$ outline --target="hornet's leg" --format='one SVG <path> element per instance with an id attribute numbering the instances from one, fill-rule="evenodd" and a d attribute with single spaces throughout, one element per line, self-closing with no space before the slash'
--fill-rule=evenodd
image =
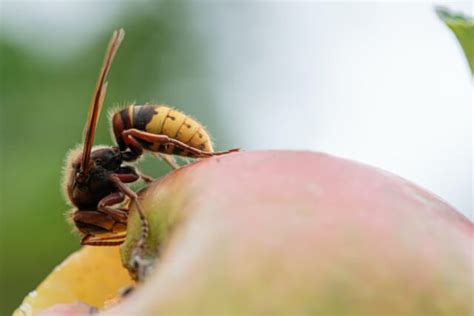
<path id="1" fill-rule="evenodd" d="M 132 152 L 141 153 L 143 152 L 143 147 L 138 141 L 137 139 L 152 143 L 165 144 L 172 144 L 179 148 L 180 148 L 189 152 L 193 155 L 194 158 L 203 158 L 226 154 L 240 150 L 238 148 L 225 151 L 217 152 L 207 152 L 190 146 L 182 142 L 164 135 L 159 135 L 146 132 L 135 129 L 129 129 L 122 132 L 123 139 Z"/>
<path id="2" fill-rule="evenodd" d="M 98 234 L 109 233 L 113 233 L 114 226 L 117 222 L 112 217 L 105 214 L 96 210 L 76 210 L 71 216 L 71 218 L 74 222 L 77 228 L 78 227 L 82 232 L 81 227 L 87 233 L 94 235 Z"/>
<path id="3" fill-rule="evenodd" d="M 135 204 L 139 215 L 142 226 L 142 237 L 141 239 L 145 240 L 148 235 L 148 224 L 140 205 L 137 194 L 128 187 L 125 183 L 135 182 L 140 177 L 133 169 L 133 172 L 128 173 L 112 174 L 111 179 L 115 184 L 120 191 L 120 193 L 125 195 L 129 197 Z"/>
<path id="4" fill-rule="evenodd" d="M 111 207 L 111 205 L 115 205 L 120 203 L 124 201 L 125 195 L 121 192 L 113 192 L 100 200 L 98 206 L 98 210 L 110 216 L 118 222 L 123 223 L 127 222 L 128 215 L 126 211 L 118 209 Z"/>
<path id="5" fill-rule="evenodd" d="M 143 153 L 143 146 L 134 138 L 129 139 L 127 145 L 129 149 L 128 151 L 122 151 L 122 160 L 130 162 L 137 160 Z M 171 168 L 175 170 L 179 168 L 180 166 L 172 156 L 164 154 L 159 153 L 155 153 L 158 157 L 167 163 Z M 145 182 L 149 183 L 153 181 L 154 179 L 145 175 L 141 175 L 141 177 Z"/>
<path id="6" fill-rule="evenodd" d="M 160 153 L 156 153 L 156 155 L 168 164 L 171 168 L 175 170 L 180 168 L 180 165 L 179 165 L 174 157 L 170 155 Z"/>
<path id="7" fill-rule="evenodd" d="M 144 182 L 148 184 L 154 181 L 154 178 L 151 177 L 140 173 L 140 177 Z"/>
<path id="8" fill-rule="evenodd" d="M 142 229 L 141 234 L 137 243 L 135 246 L 131 256 L 132 265 L 136 271 L 134 272 L 138 281 L 142 281 L 150 269 L 152 263 L 142 258 L 142 254 L 144 250 L 146 239 L 148 238 L 149 228 L 148 222 L 144 215 L 143 211 L 140 205 L 137 194 L 130 189 L 125 183 L 135 181 L 139 176 L 135 173 L 128 174 L 114 174 L 111 178 L 115 183 L 118 189 L 132 200 L 135 204 L 140 220 Z"/>
<path id="9" fill-rule="evenodd" d="M 140 241 L 144 243 L 145 240 L 148 236 L 148 224 L 140 205 L 137 194 L 131 190 L 128 186 L 123 183 L 132 182 L 134 181 L 128 181 L 130 176 L 137 177 L 136 173 L 132 175 L 122 174 L 113 174 L 112 179 L 115 183 L 120 191 L 126 195 L 135 203 L 140 219 L 142 226 L 142 235 Z"/>
<path id="10" fill-rule="evenodd" d="M 153 181 L 154 180 L 153 178 L 138 172 L 135 168 L 131 166 L 125 165 L 116 170 L 116 174 L 121 175 L 125 175 L 125 177 L 122 177 L 122 182 L 124 182 L 129 183 L 134 182 L 139 179 L 142 179 L 144 182 L 149 183 Z M 123 152 L 121 155 L 126 154 L 131 152 Z"/>
<path id="11" fill-rule="evenodd" d="M 126 222 L 122 223 L 118 222 L 109 215 L 103 213 L 97 210 L 82 210 L 73 212 L 72 218 L 78 228 L 84 234 L 84 238 L 81 241 L 81 245 L 110 246 L 121 244 L 124 240 L 126 236 Z"/>
<path id="12" fill-rule="evenodd" d="M 86 235 L 81 241 L 81 245 L 102 246 L 114 246 L 122 244 L 125 240 L 126 234 L 119 234 L 115 235 L 103 237 L 99 236 Z"/>

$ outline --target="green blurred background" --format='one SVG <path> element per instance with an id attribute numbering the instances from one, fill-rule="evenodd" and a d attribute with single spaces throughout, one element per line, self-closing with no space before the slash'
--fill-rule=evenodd
<path id="1" fill-rule="evenodd" d="M 462 52 L 454 37 L 436 15 L 431 3 L 324 2 L 240 1 L 132 1 L 0 0 L 0 315 L 9 314 L 63 258 L 79 247 L 79 237 L 73 234 L 63 215 L 69 209 L 61 194 L 61 171 L 66 153 L 80 142 L 88 108 L 107 43 L 113 30 L 123 26 L 127 34 L 112 66 L 104 113 L 119 104 L 152 102 L 169 104 L 199 119 L 214 137 L 217 149 L 240 147 L 246 150 L 273 148 L 317 150 L 371 164 L 400 175 L 439 195 L 472 219 L 472 95 L 471 76 Z M 158 177 L 169 170 L 165 164 L 148 155 L 139 165 L 145 173 Z M 112 144 L 107 116 L 103 113 L 97 130 L 96 144 Z M 468 3 L 460 4 L 460 8 L 473 9 Z"/>
<path id="2" fill-rule="evenodd" d="M 225 128 L 212 113 L 215 106 L 212 88 L 206 84 L 205 78 L 209 62 L 205 45 L 189 25 L 189 7 L 169 0 L 161 3 L 143 3 L 138 7 L 131 5 L 121 5 L 121 10 L 112 21 L 104 25 L 99 22 L 100 34 L 90 38 L 90 45 L 86 45 L 72 58 L 65 56 L 55 59 L 38 51 L 18 45 L 4 34 L 0 37 L 1 111 L 1 196 L 1 228 L 0 315 L 9 314 L 21 301 L 22 297 L 35 287 L 61 260 L 74 250 L 79 248 L 79 238 L 71 233 L 71 227 L 65 222 L 63 214 L 69 209 L 61 194 L 61 173 L 64 158 L 68 150 L 80 143 L 88 107 L 107 44 L 113 29 L 123 27 L 126 31 L 126 36 L 109 75 L 109 87 L 105 105 L 105 112 L 116 104 L 154 102 L 170 104 L 197 118 L 208 127 L 212 134 L 219 135 L 219 148 L 225 148 L 229 140 L 225 134 Z M 107 113 L 102 114 L 97 131 L 95 144 L 112 144 Z M 158 176 L 168 171 L 168 167 L 152 156 L 140 163 L 143 171 L 151 175 Z"/>

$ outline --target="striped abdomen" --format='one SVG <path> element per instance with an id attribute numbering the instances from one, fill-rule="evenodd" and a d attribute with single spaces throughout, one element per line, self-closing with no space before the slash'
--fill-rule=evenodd
<path id="1" fill-rule="evenodd" d="M 113 119 L 113 128 L 115 137 L 119 146 L 124 149 L 125 145 L 121 137 L 122 130 L 132 129 L 136 129 L 150 133 L 160 135 L 164 135 L 177 140 L 192 147 L 209 152 L 213 152 L 212 144 L 209 136 L 200 123 L 186 115 L 165 105 L 132 105 L 114 114 Z M 172 144 L 155 144 L 144 141 L 139 141 L 146 150 L 163 153 L 182 156 L 193 157 L 194 155 L 185 150 L 176 147 Z"/>

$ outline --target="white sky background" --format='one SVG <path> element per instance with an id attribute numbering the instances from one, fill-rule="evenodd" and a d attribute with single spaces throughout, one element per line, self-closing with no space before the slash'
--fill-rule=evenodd
<path id="1" fill-rule="evenodd" d="M 435 193 L 473 220 L 472 156 L 473 90 L 468 66 L 452 33 L 439 21 L 433 10 L 433 2 L 400 3 L 250 2 L 231 2 L 195 2 L 193 15 L 196 31 L 208 42 L 212 70 L 211 77 L 221 116 L 237 145 L 246 149 L 309 149 L 357 160 L 395 173 Z M 73 55 L 94 32 L 103 32 L 118 11 L 110 10 L 111 6 L 97 6 L 91 17 L 90 1 L 40 1 L 46 5 L 34 5 L 30 11 L 22 6 L 20 15 L 14 2 L 2 2 L 4 31 L 26 45 L 33 45 L 53 55 L 64 55 L 64 49 L 69 49 Z M 472 14 L 472 3 L 443 2 L 451 8 Z M 64 45 L 63 39 L 72 36 L 77 39 L 72 46 L 55 46 L 54 42 Z"/>
<path id="2" fill-rule="evenodd" d="M 371 164 L 400 175 L 435 193 L 472 219 L 472 174 L 472 98 L 471 75 L 461 50 L 450 31 L 443 25 L 434 13 L 432 3 L 298 3 L 266 2 L 258 5 L 238 4 L 232 6 L 226 5 L 197 6 L 203 10 L 197 24 L 213 46 L 214 56 L 215 85 L 219 91 L 217 103 L 223 117 L 228 118 L 228 127 L 244 149 L 274 148 L 307 149 L 321 151 Z M 449 6 L 454 9 L 472 10 L 469 2 Z"/>

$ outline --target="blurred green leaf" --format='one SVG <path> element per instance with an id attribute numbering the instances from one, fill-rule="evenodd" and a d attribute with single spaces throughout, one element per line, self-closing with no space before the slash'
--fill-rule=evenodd
<path id="1" fill-rule="evenodd" d="M 446 8 L 442 7 L 437 7 L 436 12 L 438 16 L 453 32 L 455 34 L 463 49 L 471 70 L 471 72 L 474 76 L 474 19 L 461 13 L 454 12 Z"/>

